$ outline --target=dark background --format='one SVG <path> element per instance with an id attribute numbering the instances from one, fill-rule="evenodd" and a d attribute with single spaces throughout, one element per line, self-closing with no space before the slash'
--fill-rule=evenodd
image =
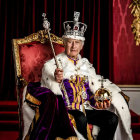
<path id="1" fill-rule="evenodd" d="M 84 48 L 81 53 L 84 57 L 88 58 L 95 68 L 97 73 L 102 75 L 106 78 L 113 80 L 113 33 L 112 28 L 113 22 L 112 18 L 113 8 L 112 0 L 0 0 L 0 100 L 16 100 L 16 91 L 14 69 L 14 65 L 12 47 L 11 40 L 14 38 L 23 38 L 28 35 L 39 30 L 43 29 L 42 24 L 42 14 L 43 12 L 47 13 L 47 17 L 51 25 L 51 32 L 60 37 L 62 36 L 64 31 L 63 28 L 63 22 L 67 20 L 73 20 L 73 15 L 74 11 L 80 12 L 80 20 L 78 21 L 84 22 L 88 26 L 87 30 L 85 34 L 86 39 Z"/>

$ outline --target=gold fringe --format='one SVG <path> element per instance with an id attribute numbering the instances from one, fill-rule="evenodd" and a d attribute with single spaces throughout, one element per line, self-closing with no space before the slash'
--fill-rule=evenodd
<path id="1" fill-rule="evenodd" d="M 37 119 L 38 120 L 40 116 L 39 107 L 36 107 L 35 112 L 36 110 L 35 114 L 35 118 L 37 123 Z"/>
<path id="2" fill-rule="evenodd" d="M 24 140 L 30 140 L 30 135 L 32 131 L 34 126 L 34 122 L 32 121 L 31 125 L 26 136 L 25 136 Z"/>
<path id="3" fill-rule="evenodd" d="M 25 140 L 30 140 L 30 135 L 33 130 L 33 129 L 35 125 L 35 124 L 39 118 L 40 117 L 39 106 L 35 106 L 35 115 L 30 126 L 27 134 L 24 139 Z M 34 102 L 29 99 L 37 99 L 35 98 L 31 95 L 28 93 L 27 96 L 28 94 L 27 98 L 28 96 L 28 100 L 32 102 L 33 104 Z M 34 98 L 31 98 L 32 97 Z"/>
<path id="4" fill-rule="evenodd" d="M 70 120 L 72 124 L 75 128 L 77 128 L 76 125 L 76 123 L 74 117 L 70 114 L 68 114 Z"/>
<path id="5" fill-rule="evenodd" d="M 32 103 L 38 105 L 42 104 L 41 103 L 41 101 L 40 101 L 34 97 L 29 93 L 26 94 L 26 99 Z"/>
<path id="6" fill-rule="evenodd" d="M 94 140 L 91 134 L 91 132 L 87 123 L 87 134 L 88 140 Z M 85 107 L 84 109 L 83 98 L 82 101 L 83 112 L 85 115 L 86 117 Z"/>
<path id="7" fill-rule="evenodd" d="M 30 139 L 30 135 L 33 129 L 35 124 L 39 118 L 40 114 L 39 111 L 39 107 L 36 107 L 35 110 L 35 117 L 32 122 L 27 134 L 28 135 L 26 135 L 24 140 L 29 140 Z"/>
<path id="8" fill-rule="evenodd" d="M 89 128 L 89 125 L 87 123 L 87 134 L 88 140 L 93 140 L 93 138 L 91 134 L 91 132 Z"/>
<path id="9" fill-rule="evenodd" d="M 74 136 L 70 137 L 66 138 L 68 139 L 64 139 L 59 137 L 58 137 L 54 140 L 78 140 L 78 138 Z"/>

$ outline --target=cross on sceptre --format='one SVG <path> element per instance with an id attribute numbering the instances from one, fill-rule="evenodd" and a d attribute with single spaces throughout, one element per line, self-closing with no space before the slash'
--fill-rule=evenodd
<path id="1" fill-rule="evenodd" d="M 103 76 L 100 77 L 102 78 L 97 81 L 101 82 L 101 88 L 104 88 L 103 82 L 107 82 L 106 81 Z"/>
<path id="2" fill-rule="evenodd" d="M 43 26 L 45 30 L 49 30 L 50 32 L 50 23 L 47 19 L 46 17 L 46 13 L 44 13 L 42 14 L 43 20 Z"/>
<path id="3" fill-rule="evenodd" d="M 55 52 L 52 42 L 50 34 L 50 24 L 46 17 L 46 13 L 44 13 L 42 14 L 43 20 L 43 26 L 45 30 L 46 32 L 47 30 L 49 40 L 51 45 L 52 50 L 54 58 L 57 68 L 59 68 L 58 62 L 56 58 Z M 62 88 L 64 92 L 64 95 L 69 109 L 70 106 L 70 103 L 67 92 L 66 91 L 63 81 L 62 81 L 61 85 L 62 83 Z"/>
<path id="4" fill-rule="evenodd" d="M 47 31 L 50 42 L 50 43 L 54 57 L 57 68 L 59 68 L 58 61 L 57 61 L 55 52 L 52 42 L 50 34 L 50 29 L 51 31 L 50 27 L 50 23 L 47 19 L 46 17 L 46 13 L 44 13 L 42 14 L 43 20 L 43 26 L 45 30 L 45 33 Z"/>

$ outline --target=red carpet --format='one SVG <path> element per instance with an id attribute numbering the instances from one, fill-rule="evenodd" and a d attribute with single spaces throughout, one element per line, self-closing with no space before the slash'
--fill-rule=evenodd
<path id="1" fill-rule="evenodd" d="M 18 106 L 16 101 L 0 101 L 0 140 L 16 140 L 18 137 L 18 123 L 19 125 L 18 118 Z"/>
<path id="2" fill-rule="evenodd" d="M 0 131 L 0 140 L 16 140 L 18 137 L 18 131 Z"/>
<path id="3" fill-rule="evenodd" d="M 18 118 L 18 106 L 16 101 L 0 101 L 0 140 L 16 140 L 18 137 L 18 123 L 19 125 Z M 132 121 L 132 125 L 131 123 L 133 135 L 134 140 L 140 140 L 140 116 L 135 113 L 132 111 L 131 110 Z"/>
<path id="4" fill-rule="evenodd" d="M 132 124 L 131 124 L 133 135 L 134 140 L 140 140 L 140 115 L 137 115 L 135 112 L 131 111 L 131 118 Z"/>

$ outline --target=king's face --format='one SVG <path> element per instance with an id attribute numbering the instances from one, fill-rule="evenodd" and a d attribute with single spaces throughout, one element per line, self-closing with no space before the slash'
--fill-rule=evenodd
<path id="1" fill-rule="evenodd" d="M 81 40 L 71 39 L 66 39 L 65 44 L 65 51 L 68 56 L 74 59 L 77 59 L 78 54 L 79 54 L 83 47 L 83 44 Z"/>

